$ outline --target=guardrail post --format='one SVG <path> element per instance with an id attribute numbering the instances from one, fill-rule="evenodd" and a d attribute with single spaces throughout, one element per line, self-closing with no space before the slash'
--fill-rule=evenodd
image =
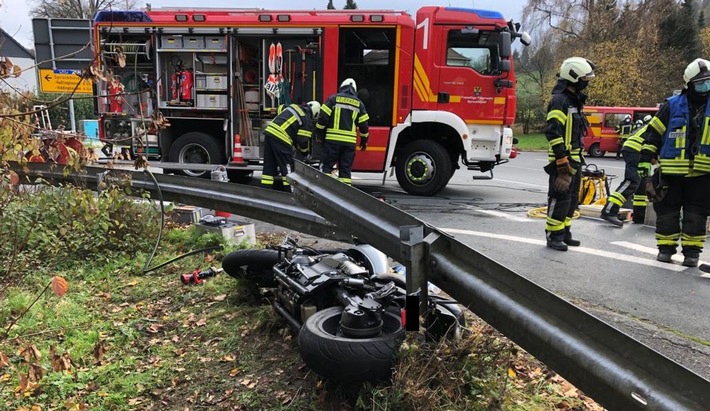
<path id="1" fill-rule="evenodd" d="M 400 254 L 402 262 L 406 269 L 406 290 L 407 294 L 406 303 L 406 310 L 407 314 L 406 323 L 406 329 L 409 331 L 419 331 L 420 319 L 424 314 L 427 308 L 428 295 L 427 276 L 427 257 L 428 249 L 427 245 L 424 241 L 424 233 L 423 226 L 413 225 L 400 226 Z"/>

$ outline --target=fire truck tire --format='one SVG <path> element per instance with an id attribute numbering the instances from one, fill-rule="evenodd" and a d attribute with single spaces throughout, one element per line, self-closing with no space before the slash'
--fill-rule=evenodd
<path id="1" fill-rule="evenodd" d="M 453 174 L 453 165 L 450 155 L 442 145 L 434 141 L 428 140 L 415 140 L 405 146 L 397 156 L 396 169 L 396 175 L 398 182 L 403 189 L 412 195 L 433 196 L 444 188 Z"/>
<path id="2" fill-rule="evenodd" d="M 216 139 L 205 133 L 199 132 L 188 132 L 179 137 L 172 145 L 169 154 L 170 162 L 208 164 L 224 164 L 226 161 L 223 151 Z M 175 174 L 195 177 L 210 178 L 211 174 L 210 171 L 192 170 L 183 170 L 173 170 Z"/>
<path id="3" fill-rule="evenodd" d="M 606 153 L 600 149 L 600 144 L 598 143 L 593 143 L 588 150 L 588 154 L 592 157 L 596 158 L 603 157 Z"/>
<path id="4" fill-rule="evenodd" d="M 405 336 L 405 330 L 402 326 L 400 314 L 386 310 L 382 312 L 383 326 L 381 334 L 376 337 L 359 339 L 345 337 L 338 331 L 343 308 L 339 306 L 327 308 L 317 312 L 307 319 L 300 331 L 298 337 L 300 354 L 307 366 L 325 379 L 339 383 L 357 383 L 388 378 L 391 374 L 395 354 Z"/>

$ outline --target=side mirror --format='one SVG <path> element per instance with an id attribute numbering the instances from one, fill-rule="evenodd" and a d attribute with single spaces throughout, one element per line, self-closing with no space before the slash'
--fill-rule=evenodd
<path id="1" fill-rule="evenodd" d="M 510 32 L 502 31 L 504 32 L 500 32 L 501 41 L 500 44 L 500 57 L 504 58 L 508 58 L 512 55 L 511 44 L 511 36 Z"/>
<path id="2" fill-rule="evenodd" d="M 499 62 L 499 67 L 502 72 L 510 72 L 511 67 L 510 62 L 510 60 L 503 60 Z"/>
<path id="3" fill-rule="evenodd" d="M 513 144 L 515 144 L 513 145 L 518 144 L 519 141 L 518 138 L 514 137 L 513 140 Z"/>
<path id="4" fill-rule="evenodd" d="M 531 43 L 531 36 L 526 32 L 522 32 L 519 34 L 521 43 L 525 46 L 529 46 Z"/>

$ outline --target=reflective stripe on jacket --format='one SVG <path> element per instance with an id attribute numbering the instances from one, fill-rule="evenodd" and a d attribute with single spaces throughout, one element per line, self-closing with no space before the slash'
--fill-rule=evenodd
<path id="1" fill-rule="evenodd" d="M 280 110 L 280 114 L 268 124 L 264 132 L 280 140 L 289 145 L 294 146 L 294 141 L 298 138 L 310 138 L 312 134 L 312 125 L 310 117 L 298 104 L 292 104 Z"/>
<path id="2" fill-rule="evenodd" d="M 328 98 L 321 108 L 316 128 L 320 130 L 325 130 L 325 140 L 330 141 L 355 145 L 357 138 L 357 131 L 359 128 L 361 138 L 367 138 L 369 135 L 369 125 L 368 127 L 369 116 L 364 105 L 360 99 L 355 96 L 351 87 L 341 88 L 338 93 Z"/>

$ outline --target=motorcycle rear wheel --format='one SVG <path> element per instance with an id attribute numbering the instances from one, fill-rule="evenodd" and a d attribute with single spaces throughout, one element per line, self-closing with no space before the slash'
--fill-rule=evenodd
<path id="1" fill-rule="evenodd" d="M 222 267 L 227 274 L 236 279 L 252 281 L 256 285 L 260 287 L 275 287 L 276 283 L 273 274 L 273 266 L 280 262 L 283 257 L 278 250 L 272 249 L 244 249 L 235 251 L 225 256 L 222 261 Z"/>
<path id="2" fill-rule="evenodd" d="M 366 381 L 386 379 L 390 376 L 396 352 L 405 336 L 405 330 L 402 326 L 400 315 L 389 311 L 382 312 L 383 325 L 381 334 L 377 337 L 358 339 L 344 337 L 340 331 L 340 323 L 343 307 L 338 306 L 322 310 L 309 317 L 300 330 L 298 338 L 300 354 L 307 366 L 325 379 L 338 383 L 356 384 Z"/>

